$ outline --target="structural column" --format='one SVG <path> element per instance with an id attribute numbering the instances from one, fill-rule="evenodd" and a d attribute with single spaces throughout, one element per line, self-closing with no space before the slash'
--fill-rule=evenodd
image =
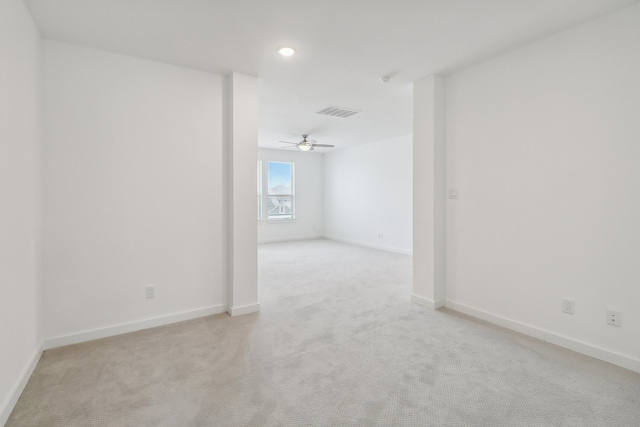
<path id="1" fill-rule="evenodd" d="M 227 179 L 228 203 L 229 208 L 227 221 L 228 227 L 227 245 L 228 263 L 228 313 L 233 316 L 259 311 L 257 287 L 257 234 L 256 201 L 258 114 L 258 78 L 237 73 L 231 73 L 227 94 L 228 128 L 226 137 L 228 145 L 226 154 L 228 161 Z"/>
<path id="2" fill-rule="evenodd" d="M 445 89 L 443 76 L 433 75 L 419 80 L 414 83 L 413 165 L 413 291 L 410 299 L 418 304 L 434 309 L 444 306 L 446 297 L 445 258 L 445 191 L 446 187 L 445 172 Z"/>

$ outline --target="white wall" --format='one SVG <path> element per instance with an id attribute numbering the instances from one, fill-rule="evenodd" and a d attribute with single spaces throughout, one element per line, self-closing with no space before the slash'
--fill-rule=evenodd
<path id="1" fill-rule="evenodd" d="M 256 142 L 258 137 L 258 78 L 234 72 L 229 79 L 227 106 L 229 114 L 228 133 L 225 137 L 228 149 L 225 153 L 225 165 L 229 170 L 225 172 L 226 199 L 229 206 L 224 211 L 228 216 L 225 221 L 227 229 L 225 251 L 225 259 L 228 263 L 228 294 L 227 301 L 229 314 L 233 316 L 259 311 L 257 283 L 258 279 L 257 264 L 257 226 L 255 217 L 256 199 L 255 191 L 257 176 L 256 172 L 257 156 Z"/>
<path id="2" fill-rule="evenodd" d="M 624 357 L 626 366 L 640 371 L 640 191 L 640 44 L 640 6 L 633 6 L 449 76 L 447 80 L 447 151 L 448 187 L 459 189 L 459 200 L 448 200 L 447 304 L 495 320 L 502 320 L 556 336 Z M 605 325 L 605 308 L 622 310 L 622 328 Z M 561 313 L 561 300 L 564 296 L 575 300 L 575 316 Z"/>
<path id="3" fill-rule="evenodd" d="M 323 176 L 324 155 L 320 154 L 289 150 L 258 149 L 258 159 L 263 162 L 263 172 L 267 167 L 267 162 L 272 161 L 295 163 L 295 205 L 296 219 L 292 221 L 269 221 L 263 220 L 258 222 L 258 239 L 259 243 L 279 241 L 315 238 L 321 237 L 323 228 L 324 201 Z"/>
<path id="4" fill-rule="evenodd" d="M 446 152 L 445 135 L 445 79 L 440 75 L 431 75 L 413 82 L 413 110 L 415 119 L 413 125 L 413 256 L 420 261 L 413 264 L 413 284 L 411 300 L 416 303 L 435 310 L 445 305 L 446 297 L 446 185 L 445 156 Z"/>
<path id="5" fill-rule="evenodd" d="M 412 253 L 412 135 L 406 136 L 383 140 L 325 154 L 324 166 L 325 180 L 325 198 L 324 233 L 327 238 L 404 253 Z"/>
<path id="6" fill-rule="evenodd" d="M 39 164 L 40 148 L 41 72 L 41 38 L 22 1 L 16 0 L 0 1 L 0 85 L 2 92 L 0 99 L 0 373 L 0 425 L 4 424 L 34 364 L 39 358 L 41 346 L 40 297 L 39 273 L 40 267 L 40 179 Z"/>
<path id="7" fill-rule="evenodd" d="M 44 337 L 55 344 L 69 342 L 57 338 L 89 332 L 83 339 L 93 338 L 92 331 L 200 309 L 225 311 L 226 295 L 224 254 L 223 129 L 223 78 L 217 75 L 46 40 L 44 45 L 43 176 Z M 145 299 L 145 285 L 156 285 L 156 299 Z"/>

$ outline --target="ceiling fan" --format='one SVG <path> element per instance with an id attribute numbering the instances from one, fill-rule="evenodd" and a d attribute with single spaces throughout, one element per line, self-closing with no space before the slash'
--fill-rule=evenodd
<path id="1" fill-rule="evenodd" d="M 293 145 L 290 147 L 284 147 L 287 148 L 292 148 L 296 147 L 303 151 L 313 151 L 315 147 L 335 147 L 334 145 L 324 144 L 318 144 L 316 140 L 307 140 L 308 134 L 302 134 L 303 140 L 297 143 L 285 141 L 278 141 L 280 142 Z"/>

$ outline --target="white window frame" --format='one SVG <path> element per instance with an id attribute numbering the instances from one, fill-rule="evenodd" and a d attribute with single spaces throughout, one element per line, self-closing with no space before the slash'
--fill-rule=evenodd
<path id="1" fill-rule="evenodd" d="M 258 160 L 258 194 L 257 198 L 258 202 L 257 212 L 258 210 L 258 220 L 260 221 L 272 223 L 283 222 L 296 222 L 296 216 L 295 171 L 295 163 L 290 161 L 266 161 Z M 281 198 L 291 198 L 291 212 L 290 217 L 270 218 L 268 208 L 270 197 L 276 197 L 279 195 L 269 195 L 269 181 L 268 177 L 269 169 L 269 163 L 285 163 L 291 165 L 291 194 L 281 195 Z M 263 162 L 267 163 L 266 167 L 263 167 Z M 267 197 L 263 197 L 266 193 Z"/>
<path id="2" fill-rule="evenodd" d="M 258 159 L 257 166 L 257 219 L 262 220 L 263 211 L 262 200 L 263 188 L 262 190 L 263 185 L 262 166 L 262 161 Z"/>

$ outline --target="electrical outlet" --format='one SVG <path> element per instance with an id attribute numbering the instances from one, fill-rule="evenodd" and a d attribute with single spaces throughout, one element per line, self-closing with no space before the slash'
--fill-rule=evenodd
<path id="1" fill-rule="evenodd" d="M 457 189 L 449 189 L 448 194 L 448 198 L 451 199 L 457 199 L 459 198 L 459 194 Z"/>
<path id="2" fill-rule="evenodd" d="M 617 327 L 621 327 L 621 312 L 619 311 L 607 309 L 606 312 L 606 321 L 608 325 L 616 326 Z"/>
<path id="3" fill-rule="evenodd" d="M 155 298 L 155 286 L 146 286 L 146 298 L 149 299 Z"/>
<path id="4" fill-rule="evenodd" d="M 574 301 L 570 299 L 564 298 L 562 300 L 562 312 L 573 315 L 574 313 Z"/>

